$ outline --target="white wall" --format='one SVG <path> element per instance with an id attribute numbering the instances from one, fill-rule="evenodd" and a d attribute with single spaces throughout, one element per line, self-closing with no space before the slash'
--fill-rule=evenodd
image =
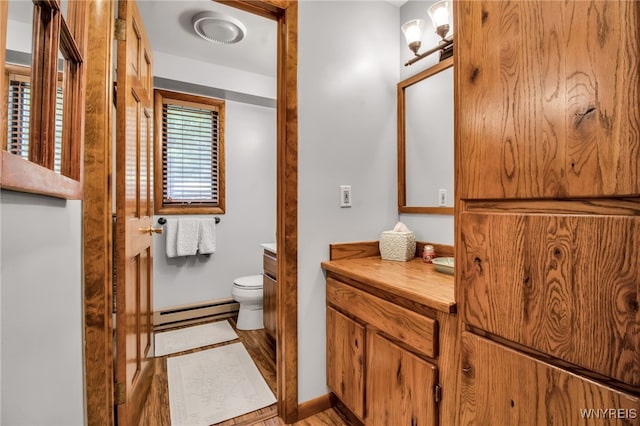
<path id="1" fill-rule="evenodd" d="M 1 423 L 7 425 L 73 426 L 85 424 L 85 412 L 83 380 L 83 298 L 81 261 L 82 205 L 80 201 L 66 201 L 48 197 L 1 190 L 0 197 L 1 272 L 0 285 L 2 292 L 0 317 L 2 341 L 1 354 Z"/>
<path id="2" fill-rule="evenodd" d="M 160 51 L 154 51 L 154 76 L 224 89 L 247 94 L 275 99 L 277 87 L 275 78 L 259 74 L 203 62 L 196 60 L 180 57 Z M 273 55 L 277 55 L 274 50 Z"/>
<path id="3" fill-rule="evenodd" d="M 234 277 L 262 273 L 261 243 L 275 242 L 276 212 L 276 109 L 236 102 L 226 101 L 225 143 L 226 213 L 220 216 L 221 222 L 216 227 L 216 252 L 210 257 L 196 256 L 167 259 L 165 237 L 155 238 L 154 251 L 154 309 L 231 297 L 231 290 Z"/>
<path id="4" fill-rule="evenodd" d="M 412 51 L 408 48 L 400 27 L 404 22 L 414 19 L 425 19 L 425 28 L 422 40 L 422 46 L 419 52 L 423 52 L 432 47 L 437 45 L 440 38 L 434 31 L 427 10 L 436 1 L 426 0 L 410 0 L 400 8 L 400 14 L 397 26 L 400 57 L 398 64 L 400 75 L 399 81 L 414 75 L 425 69 L 437 64 L 439 60 L 439 54 L 435 53 L 421 60 L 410 66 L 404 67 L 405 63 L 414 56 Z M 454 241 L 454 216 L 447 215 L 401 214 L 400 219 L 415 233 L 417 240 L 453 245 Z M 449 173 L 452 177 L 454 173 L 454 165 L 451 161 Z M 454 191 L 449 191 L 447 195 L 450 200 L 454 199 Z M 429 179 L 429 174 L 425 173 L 422 179 Z M 417 178 L 408 176 L 407 179 L 415 180 Z M 435 99 L 434 103 L 439 104 L 440 100 Z"/>
<path id="5" fill-rule="evenodd" d="M 298 60 L 299 142 L 298 307 L 299 369 L 299 401 L 303 402 L 327 393 L 325 374 L 325 277 L 319 263 L 329 258 L 329 244 L 333 242 L 376 240 L 384 230 L 391 229 L 397 220 L 396 193 L 396 87 L 398 80 L 398 8 L 383 1 L 305 1 L 299 3 L 299 56 Z M 339 208 L 339 185 L 352 185 L 353 208 Z"/>

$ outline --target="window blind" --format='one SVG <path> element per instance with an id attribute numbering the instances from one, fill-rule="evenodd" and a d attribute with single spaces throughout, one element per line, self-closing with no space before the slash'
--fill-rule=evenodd
<path id="1" fill-rule="evenodd" d="M 163 176 L 163 204 L 216 205 L 218 201 L 218 134 L 219 130 L 218 121 L 218 111 L 214 110 L 171 104 L 163 104 L 163 127 L 162 144 L 163 162 L 162 166 Z"/>
<path id="2" fill-rule="evenodd" d="M 8 151 L 21 157 L 28 160 L 29 156 L 29 136 L 31 96 L 30 89 L 30 83 L 19 79 L 11 79 L 9 82 L 7 129 L 8 129 Z M 54 171 L 60 173 L 61 169 L 62 155 L 63 88 L 58 86 L 56 93 L 55 134 L 54 159 Z"/>
<path id="3" fill-rule="evenodd" d="M 8 143 L 7 150 L 12 153 L 20 156 L 27 160 L 29 156 L 29 134 L 30 112 L 30 86 L 28 82 L 14 80 L 10 80 L 9 83 L 7 129 L 8 129 Z"/>

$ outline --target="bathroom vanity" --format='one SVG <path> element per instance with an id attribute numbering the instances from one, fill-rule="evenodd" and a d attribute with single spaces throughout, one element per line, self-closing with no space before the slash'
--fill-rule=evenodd
<path id="1" fill-rule="evenodd" d="M 276 308 L 277 292 L 277 262 L 276 245 L 274 243 L 260 245 L 264 248 L 263 259 L 263 317 L 264 327 L 270 337 L 275 340 L 276 336 L 277 312 Z"/>
<path id="2" fill-rule="evenodd" d="M 457 322 L 453 276 L 437 272 L 434 266 L 417 258 L 404 262 L 382 260 L 377 249 L 378 242 L 331 244 L 331 260 L 321 263 L 327 278 L 327 384 L 341 403 L 365 425 L 409 424 L 414 425 L 454 424 L 457 350 L 456 345 Z"/>

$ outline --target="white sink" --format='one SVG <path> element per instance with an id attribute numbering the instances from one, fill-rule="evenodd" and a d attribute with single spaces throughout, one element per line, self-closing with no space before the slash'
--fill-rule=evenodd
<path id="1" fill-rule="evenodd" d="M 260 244 L 260 246 L 269 251 L 270 251 L 275 254 L 276 252 L 277 254 L 276 248 L 276 244 L 275 242 L 273 243 L 264 243 Z"/>

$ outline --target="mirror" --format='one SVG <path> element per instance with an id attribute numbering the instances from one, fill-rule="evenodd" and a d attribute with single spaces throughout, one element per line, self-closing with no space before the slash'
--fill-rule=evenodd
<path id="1" fill-rule="evenodd" d="M 398 205 L 400 213 L 419 213 L 453 215 L 454 209 L 454 128 L 453 58 L 449 58 L 403 81 L 398 84 Z"/>

